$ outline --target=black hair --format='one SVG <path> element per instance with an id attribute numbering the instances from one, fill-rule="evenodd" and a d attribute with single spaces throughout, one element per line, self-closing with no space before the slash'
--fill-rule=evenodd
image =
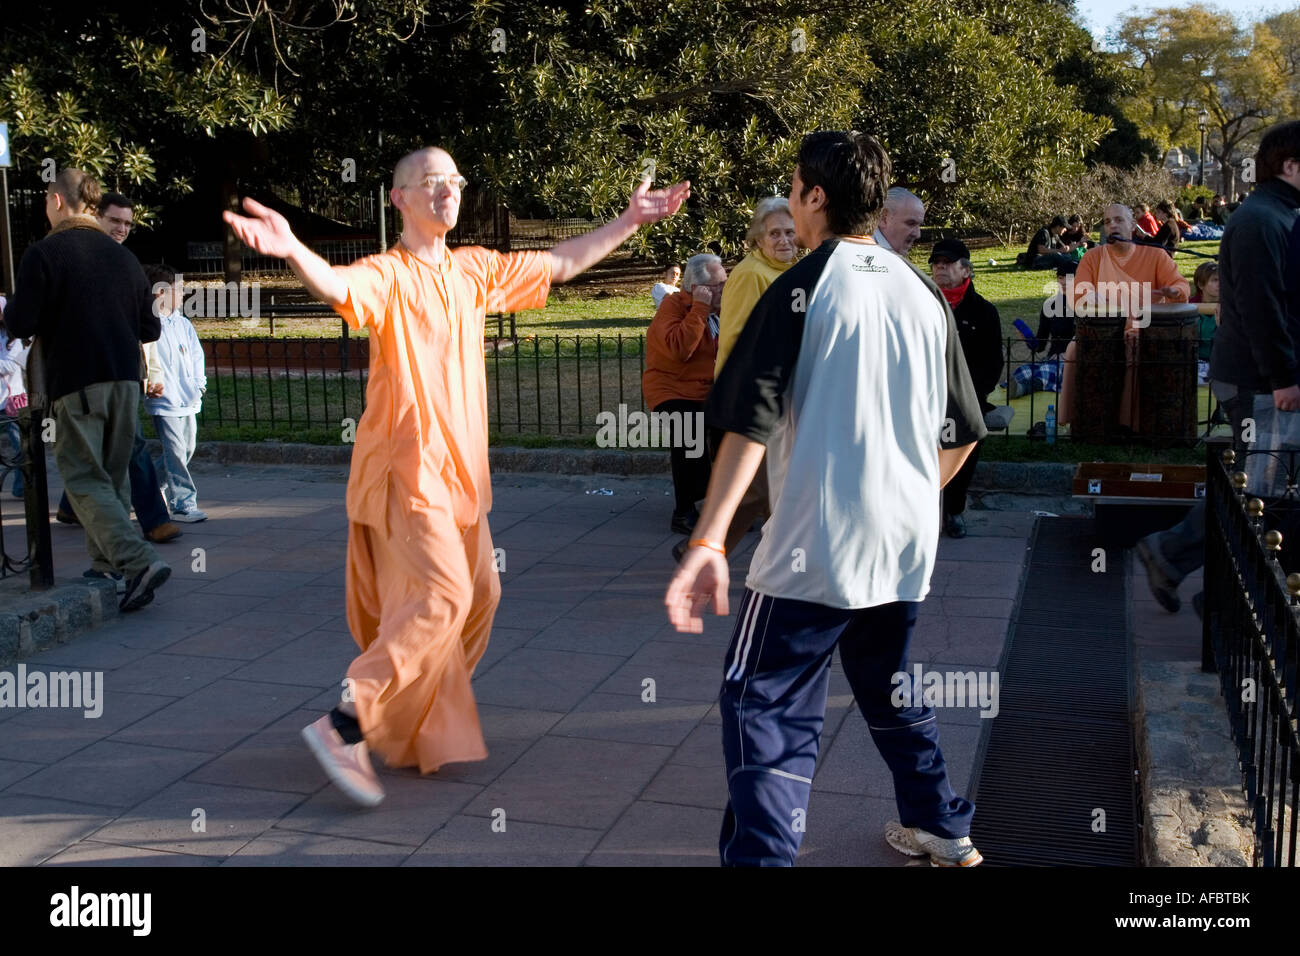
<path id="1" fill-rule="evenodd" d="M 1055 215 L 1048 225 L 1049 229 L 1058 227 L 1063 228 L 1067 228 L 1068 224 L 1065 218 L 1060 215 Z"/>
<path id="2" fill-rule="evenodd" d="M 824 208 L 828 230 L 837 235 L 863 235 L 870 231 L 886 200 L 892 168 L 887 152 L 874 136 L 856 131 L 820 131 L 804 136 L 799 150 L 797 164 L 802 186 L 802 199 L 812 188 L 821 187 L 828 199 Z"/>
<path id="3" fill-rule="evenodd" d="M 1289 159 L 1300 161 L 1300 119 L 1275 125 L 1266 132 L 1260 142 L 1256 160 L 1256 182 L 1264 182 L 1281 175 L 1285 161 Z"/>
<path id="4" fill-rule="evenodd" d="M 102 213 L 108 209 L 108 207 L 113 206 L 130 210 L 134 208 L 134 202 L 124 195 L 116 192 L 107 192 L 102 195 L 99 204 L 99 209 Z"/>
<path id="5" fill-rule="evenodd" d="M 143 269 L 152 290 L 158 283 L 173 284 L 178 276 L 174 269 L 164 264 L 145 264 Z"/>

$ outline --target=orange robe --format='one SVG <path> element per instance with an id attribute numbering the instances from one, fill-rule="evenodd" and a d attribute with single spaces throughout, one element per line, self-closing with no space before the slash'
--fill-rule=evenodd
<path id="1" fill-rule="evenodd" d="M 1137 365 L 1140 329 L 1136 324 L 1145 299 L 1151 303 L 1187 302 L 1190 290 L 1189 281 L 1180 274 L 1171 256 L 1164 249 L 1148 246 L 1132 246 L 1130 256 L 1121 263 L 1114 255 L 1112 246 L 1098 246 L 1086 253 L 1080 262 L 1074 278 L 1074 304 L 1077 312 L 1090 295 L 1095 297 L 1104 288 L 1105 300 L 1114 306 L 1119 298 L 1116 290 L 1122 285 L 1126 290 L 1128 322 L 1125 332 L 1126 370 L 1119 415 L 1119 422 L 1135 431 L 1139 430 Z M 1071 422 L 1073 415 L 1073 365 L 1076 346 L 1072 342 L 1067 350 L 1061 397 L 1063 416 L 1058 416 L 1063 423 Z M 1177 286 L 1182 292 L 1171 297 L 1156 294 L 1155 289 Z M 1149 291 L 1149 296 L 1133 293 L 1135 287 Z"/>
<path id="2" fill-rule="evenodd" d="M 366 411 L 358 424 L 346 497 L 349 526 L 346 575 L 346 609 L 351 632 L 362 652 L 347 671 L 367 745 L 394 767 L 417 765 L 424 774 L 446 763 L 485 759 L 487 753 L 470 684 L 471 673 L 484 651 L 501 591 L 486 517 L 491 506 L 483 335 L 486 311 L 516 311 L 544 307 L 552 280 L 549 252 L 497 253 L 477 246 L 448 250 L 440 264 L 424 263 L 401 245 L 336 270 L 348 285 L 348 298 L 336 309 L 351 327 L 370 330 L 370 364 Z"/>

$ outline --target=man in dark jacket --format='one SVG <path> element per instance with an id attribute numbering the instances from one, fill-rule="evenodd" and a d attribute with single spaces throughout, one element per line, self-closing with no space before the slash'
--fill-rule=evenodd
<path id="1" fill-rule="evenodd" d="M 1300 413 L 1300 120 L 1273 126 L 1262 138 L 1256 159 L 1257 186 L 1228 220 L 1220 248 L 1220 322 L 1210 360 L 1211 388 L 1228 414 L 1239 454 L 1244 450 L 1242 430 L 1244 419 L 1253 418 L 1257 435 L 1293 432 L 1277 420 Z M 1173 528 L 1144 538 L 1137 547 L 1156 600 L 1171 614 L 1181 607 L 1177 589 L 1182 580 L 1204 562 L 1205 504 L 1199 501 L 1183 522 Z M 1258 455 L 1246 469 L 1253 481 L 1277 467 Z M 1193 600 L 1199 613 L 1201 594 Z M 1270 490 L 1259 486 L 1257 493 L 1266 494 Z"/>
<path id="2" fill-rule="evenodd" d="M 161 331 L 148 283 L 136 258 L 106 234 L 93 216 L 101 196 L 98 182 L 78 169 L 63 169 L 46 192 L 46 215 L 53 229 L 46 238 L 28 247 L 20 264 L 14 295 L 6 310 L 5 320 L 13 336 L 38 336 L 48 371 L 47 389 L 54 421 L 56 461 L 74 508 L 83 523 L 94 576 L 121 579 L 121 611 L 133 611 L 149 603 L 171 570 L 134 530 L 130 522 L 128 468 L 138 421 L 141 341 L 157 341 Z"/>
<path id="3" fill-rule="evenodd" d="M 141 426 L 137 428 L 136 438 L 128 469 L 131 492 L 131 503 L 146 539 L 154 543 L 162 543 L 174 540 L 181 536 L 181 531 L 170 519 L 168 507 L 159 490 L 161 483 L 144 438 Z M 119 193 L 107 193 L 102 196 L 97 217 L 99 224 L 112 239 L 120 244 L 124 243 L 133 225 L 133 202 Z M 65 492 L 59 503 L 56 515 L 58 522 L 66 524 L 80 524 Z"/>
<path id="4" fill-rule="evenodd" d="M 955 239 L 942 239 L 935 243 L 929 259 L 933 277 L 954 312 L 962 349 L 982 411 L 986 413 L 994 408 L 986 398 L 996 386 L 1003 369 L 1002 328 L 999 314 L 995 306 L 979 294 L 973 286 L 970 253 L 965 244 Z M 967 491 L 979 458 L 980 445 L 976 444 L 963 466 L 943 490 L 944 530 L 950 537 L 959 538 L 966 536 L 964 517 Z"/>

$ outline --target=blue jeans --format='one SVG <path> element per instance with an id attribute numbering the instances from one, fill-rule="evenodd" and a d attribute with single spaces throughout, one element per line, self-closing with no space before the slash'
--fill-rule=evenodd
<path id="1" fill-rule="evenodd" d="M 839 609 L 802 601 L 758 595 L 747 588 L 727 656 L 720 702 L 729 798 L 718 845 L 723 866 L 792 866 L 802 839 L 802 827 L 794 825 L 806 815 L 826 707 L 831 657 L 838 643 L 844 670 L 877 748 L 892 772 L 901 824 L 948 838 L 967 837 L 975 805 L 954 793 L 948 780 L 933 707 L 894 705 L 895 674 L 907 671 L 908 647 L 919 603 L 899 602 L 866 609 Z"/>
<path id="2" fill-rule="evenodd" d="M 22 464 L 26 459 L 26 451 L 23 445 L 19 426 L 16 421 L 11 420 L 4 423 L 3 428 L 11 450 L 5 453 L 5 457 L 11 460 L 14 464 L 13 474 L 14 478 L 12 491 L 15 497 L 21 497 L 24 492 L 24 484 Z"/>
<path id="3" fill-rule="evenodd" d="M 166 482 L 173 512 L 187 512 L 197 509 L 197 492 L 188 468 L 196 447 L 196 415 L 178 417 L 153 415 L 153 422 L 164 452 L 161 461 L 163 477 Z"/>
<path id="4" fill-rule="evenodd" d="M 1206 502 L 1201 500 L 1196 502 L 1182 521 L 1168 530 L 1151 534 L 1145 540 L 1151 551 L 1154 562 L 1175 586 L 1204 563 L 1206 536 Z M 1229 421 L 1239 459 L 1244 461 L 1245 446 L 1241 441 L 1243 422 L 1253 409 L 1254 393 L 1239 391 L 1236 396 L 1221 402 Z"/>
<path id="5" fill-rule="evenodd" d="M 128 467 L 132 508 L 143 530 L 148 533 L 170 520 L 170 514 L 161 494 L 159 478 L 152 459 L 148 452 L 141 427 L 137 426 L 135 440 Z M 57 508 L 66 513 L 75 514 L 65 490 Z"/>

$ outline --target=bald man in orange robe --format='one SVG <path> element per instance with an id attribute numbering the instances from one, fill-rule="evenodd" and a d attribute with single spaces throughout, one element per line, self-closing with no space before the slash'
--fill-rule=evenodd
<path id="1" fill-rule="evenodd" d="M 448 763 L 479 760 L 488 756 L 469 679 L 487 644 L 500 589 L 487 517 L 491 504 L 483 333 L 487 312 L 543 308 L 551 285 L 569 280 L 602 259 L 644 226 L 675 213 L 689 194 L 689 182 L 652 192 L 643 180 L 620 217 L 591 232 L 546 250 L 502 254 L 479 247 L 447 248 L 444 237 L 456 224 L 464 181 L 447 151 L 428 147 L 405 156 L 395 168 L 390 199 L 402 215 L 403 233 L 394 248 L 344 267 L 331 267 L 294 237 L 282 215 L 245 198 L 247 217 L 223 214 L 241 240 L 261 253 L 285 258 L 311 295 L 332 306 L 354 328 L 368 328 L 372 342 L 366 410 L 358 426 L 346 498 L 349 526 L 346 578 L 347 619 L 361 652 L 349 668 L 340 706 L 302 732 L 332 781 L 356 802 L 373 807 L 385 793 L 368 757 L 372 748 L 392 767 L 415 766 L 427 774 Z"/>

